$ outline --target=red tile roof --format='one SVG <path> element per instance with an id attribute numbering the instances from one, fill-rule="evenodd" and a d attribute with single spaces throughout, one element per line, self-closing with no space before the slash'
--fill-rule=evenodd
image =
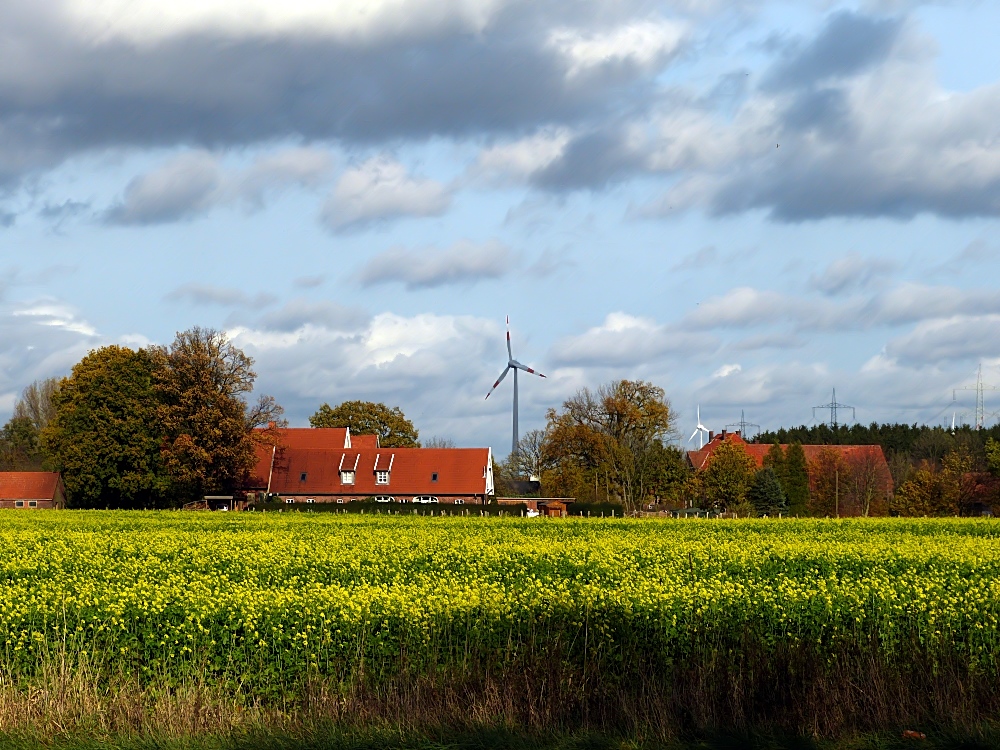
<path id="1" fill-rule="evenodd" d="M 484 495 L 487 491 L 487 473 L 491 459 L 489 448 L 437 448 L 319 449 L 287 448 L 276 453 L 269 491 L 282 495 L 390 495 L 404 497 L 420 495 L 456 496 Z M 386 470 L 391 466 L 388 484 L 376 484 L 376 461 L 379 470 Z M 341 484 L 341 470 L 356 470 L 354 485 Z M 253 489 L 266 488 L 267 470 L 253 482 Z M 266 461 L 270 469 L 270 454 Z"/>
<path id="2" fill-rule="evenodd" d="M 58 472 L 0 472 L 0 500 L 54 500 L 60 488 L 61 480 Z"/>

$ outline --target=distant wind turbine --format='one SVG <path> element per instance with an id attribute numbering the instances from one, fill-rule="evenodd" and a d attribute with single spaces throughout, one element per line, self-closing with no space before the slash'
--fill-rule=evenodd
<path id="1" fill-rule="evenodd" d="M 697 409 L 697 426 L 694 432 L 687 442 L 691 442 L 697 435 L 699 438 L 699 450 L 703 449 L 703 436 L 711 433 L 702 423 L 700 417 L 700 404 Z"/>
<path id="2" fill-rule="evenodd" d="M 528 367 L 514 359 L 512 353 L 509 322 L 509 315 L 506 320 L 507 326 L 506 337 L 507 341 L 508 363 L 486 396 L 486 400 L 505 378 L 509 371 L 513 370 L 513 421 L 512 454 L 516 452 L 519 437 L 518 428 L 518 378 L 517 371 L 520 370 L 545 378 L 546 376 Z"/>

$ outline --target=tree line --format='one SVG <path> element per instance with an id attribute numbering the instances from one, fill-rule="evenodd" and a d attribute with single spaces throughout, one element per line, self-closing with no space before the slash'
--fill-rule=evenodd
<path id="1" fill-rule="evenodd" d="M 770 445 L 761 468 L 740 444 L 727 441 L 717 448 L 707 466 L 697 472 L 675 444 L 675 415 L 662 389 L 648 382 L 621 380 L 602 385 L 594 391 L 584 387 L 557 409 L 547 411 L 545 428 L 525 434 L 512 454 L 496 467 L 497 493 L 517 496 L 529 476 L 539 483 L 533 494 L 544 497 L 572 497 L 587 503 L 617 503 L 627 512 L 651 508 L 698 508 L 741 515 L 847 516 L 976 514 L 994 507 L 1000 497 L 1000 443 L 991 434 L 1000 428 L 978 432 L 964 428 L 952 435 L 941 428 L 912 425 L 824 426 L 795 428 L 762 434 L 756 441 Z M 802 445 L 881 445 L 886 463 L 873 451 L 819 450 L 808 460 Z"/>
<path id="2" fill-rule="evenodd" d="M 256 376 L 251 359 L 218 331 L 197 327 L 177 334 L 171 345 L 133 349 L 114 345 L 98 348 L 85 355 L 65 378 L 43 380 L 27 386 L 0 435 L 0 468 L 7 470 L 60 470 L 71 504 L 76 507 L 145 508 L 173 507 L 212 494 L 233 494 L 254 465 L 256 443 L 273 439 L 273 427 L 283 424 L 282 409 L 270 395 L 248 401 Z"/>

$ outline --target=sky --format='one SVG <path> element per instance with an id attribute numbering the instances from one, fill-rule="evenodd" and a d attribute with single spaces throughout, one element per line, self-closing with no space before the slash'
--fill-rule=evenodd
<path id="1" fill-rule="evenodd" d="M 859 422 L 972 422 L 975 374 L 1000 387 L 1000 201 L 1000 4 L 990 2 L 689 0 L 5 0 L 0 3 L 0 417 L 6 421 L 23 386 L 39 378 L 65 375 L 87 351 L 108 344 L 169 344 L 176 332 L 197 325 L 223 330 L 255 360 L 257 391 L 276 396 L 292 426 L 303 426 L 321 404 L 361 398 L 399 406 L 425 437 L 510 450 L 511 378 L 484 399 L 506 362 L 505 317 L 510 316 L 514 356 L 548 377 L 520 376 L 520 429 L 544 428 L 546 411 L 579 390 L 622 378 L 647 380 L 665 389 L 685 445 L 698 414 L 713 431 L 745 419 L 766 429 L 821 422 L 833 390 Z M 986 390 L 986 411 L 1000 407 L 1000 393 Z"/>

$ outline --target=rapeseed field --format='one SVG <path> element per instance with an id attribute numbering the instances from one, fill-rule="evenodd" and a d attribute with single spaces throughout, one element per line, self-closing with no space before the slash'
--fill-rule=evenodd
<path id="1" fill-rule="evenodd" d="M 878 728 L 905 720 L 973 722 L 994 717 L 1000 661 L 1000 522 L 979 519 L 699 520 L 452 518 L 359 515 L 72 511 L 8 513 L 0 516 L 0 670 L 7 687 L 30 692 L 58 664 L 109 684 L 163 692 L 196 683 L 247 705 L 298 705 L 324 695 L 342 715 L 360 695 L 367 707 L 402 701 L 414 717 L 432 697 L 440 711 L 499 712 L 507 720 L 547 724 L 668 722 L 675 726 L 776 725 L 799 731 L 838 731 L 845 727 Z"/>

